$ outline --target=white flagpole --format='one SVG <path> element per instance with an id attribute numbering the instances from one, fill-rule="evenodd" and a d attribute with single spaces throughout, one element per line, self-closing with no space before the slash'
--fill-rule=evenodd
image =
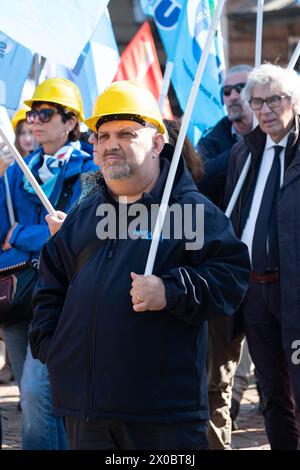
<path id="1" fill-rule="evenodd" d="M 300 53 L 300 40 L 299 40 L 295 50 L 290 60 L 287 68 L 290 69 L 294 69 L 295 66 L 299 57 Z"/>
<path id="2" fill-rule="evenodd" d="M 236 185 L 226 210 L 224 214 L 228 217 L 230 217 L 235 205 L 247 175 L 250 167 L 251 158 L 251 154 L 250 153 L 245 163 L 242 171 Z"/>
<path id="3" fill-rule="evenodd" d="M 39 185 L 32 173 L 14 145 L 10 142 L 0 126 L 0 136 L 7 146 L 11 154 L 13 155 L 15 160 L 29 181 L 36 192 L 37 195 L 46 209 L 50 215 L 56 216 L 56 212 Z"/>
<path id="4" fill-rule="evenodd" d="M 40 55 L 36 53 L 35 52 L 34 59 L 34 74 L 35 86 L 36 88 L 39 84 L 40 70 L 41 61 L 40 60 Z"/>
<path id="5" fill-rule="evenodd" d="M 160 95 L 159 97 L 158 104 L 160 112 L 162 112 L 164 103 L 166 98 L 167 97 L 170 84 L 170 81 L 174 66 L 174 65 L 173 61 L 167 61 L 163 79 L 163 82 Z"/>
<path id="6" fill-rule="evenodd" d="M 202 77 L 204 71 L 215 33 L 216 33 L 224 5 L 225 0 L 219 0 L 214 14 L 205 44 L 190 93 L 186 108 L 183 117 L 170 168 L 158 214 L 155 226 L 144 275 L 148 275 L 152 274 L 154 264 L 163 225 L 174 180 L 184 141 L 187 131 L 192 112 L 196 99 Z"/>
<path id="7" fill-rule="evenodd" d="M 16 222 L 13 208 L 11 196 L 9 186 L 7 175 L 5 172 L 4 177 L 4 181 L 6 193 L 6 200 L 9 217 L 11 226 Z"/>
<path id="8" fill-rule="evenodd" d="M 263 21 L 263 14 L 264 0 L 258 0 L 257 3 L 256 33 L 255 61 L 255 67 L 259 67 L 261 65 L 262 47 Z M 226 210 L 224 214 L 228 217 L 232 216 L 231 215 L 243 185 L 248 173 L 250 167 L 251 155 L 249 154 L 239 178 Z M 256 126 L 257 122 L 255 114 L 253 114 L 254 126 Z"/>
<path id="9" fill-rule="evenodd" d="M 258 0 L 257 5 L 256 29 L 256 37 L 255 58 L 255 67 L 259 67 L 261 65 L 262 47 L 263 22 L 263 14 L 264 0 Z"/>

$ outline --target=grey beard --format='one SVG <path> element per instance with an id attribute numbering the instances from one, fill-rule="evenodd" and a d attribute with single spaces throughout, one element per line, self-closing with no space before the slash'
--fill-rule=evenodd
<path id="1" fill-rule="evenodd" d="M 242 110 L 234 112 L 232 112 L 230 113 L 228 117 L 231 122 L 238 122 L 243 120 L 244 116 L 244 114 Z"/>
<path id="2" fill-rule="evenodd" d="M 131 170 L 131 169 L 127 163 L 126 163 L 124 167 L 120 168 L 117 168 L 117 165 L 114 169 L 114 166 L 110 167 L 108 171 L 107 171 L 104 169 L 102 170 L 107 177 L 112 180 L 122 179 L 126 179 L 130 177 L 132 173 Z"/>

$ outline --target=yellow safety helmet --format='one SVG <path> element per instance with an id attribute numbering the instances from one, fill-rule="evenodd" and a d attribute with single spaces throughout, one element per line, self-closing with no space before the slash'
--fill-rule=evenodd
<path id="1" fill-rule="evenodd" d="M 26 107 L 22 108 L 20 108 L 20 109 L 16 111 L 11 121 L 13 127 L 15 133 L 16 131 L 16 129 L 19 122 L 27 120 L 26 119 L 26 112 L 30 109 Z"/>
<path id="2" fill-rule="evenodd" d="M 78 87 L 70 80 L 63 78 L 49 78 L 37 86 L 34 92 L 32 99 L 23 102 L 31 108 L 34 102 L 47 102 L 59 104 L 70 110 L 75 111 L 82 122 L 85 119 L 83 109 L 83 105 L 81 95 Z"/>
<path id="3" fill-rule="evenodd" d="M 159 110 L 157 102 L 152 94 L 141 82 L 125 80 L 114 82 L 100 94 L 95 103 L 93 110 L 93 115 L 84 122 L 93 132 L 97 132 L 97 124 L 104 122 L 114 120 L 134 120 L 142 123 L 146 121 L 155 124 L 161 133 L 165 133 L 165 127 L 163 123 L 163 119 Z"/>

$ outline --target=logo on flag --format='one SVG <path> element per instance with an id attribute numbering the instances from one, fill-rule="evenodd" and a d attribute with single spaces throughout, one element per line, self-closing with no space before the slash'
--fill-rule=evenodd
<path id="1" fill-rule="evenodd" d="M 141 7 L 144 13 L 145 14 L 153 17 L 169 60 L 172 58 L 177 40 L 177 28 L 180 15 L 182 8 L 186 3 L 187 0 L 141 0 Z"/>

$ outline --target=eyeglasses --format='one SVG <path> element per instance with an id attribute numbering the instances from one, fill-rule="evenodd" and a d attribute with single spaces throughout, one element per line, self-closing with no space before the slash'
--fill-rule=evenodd
<path id="1" fill-rule="evenodd" d="M 45 123 L 49 122 L 55 113 L 64 114 L 57 109 L 49 108 L 43 108 L 39 111 L 34 109 L 26 112 L 26 119 L 27 123 L 32 124 L 34 121 L 36 117 L 38 117 L 40 122 Z"/>
<path id="2" fill-rule="evenodd" d="M 251 98 L 249 101 L 250 106 L 254 111 L 261 110 L 265 102 L 270 109 L 271 109 L 279 107 L 283 98 L 288 97 L 288 95 L 272 95 L 272 96 L 265 98 L 267 99 L 257 98 Z"/>
<path id="3" fill-rule="evenodd" d="M 246 85 L 247 84 L 243 82 L 232 85 L 225 85 L 223 88 L 223 92 L 224 96 L 230 96 L 233 89 L 238 93 L 240 94 L 242 90 Z"/>

